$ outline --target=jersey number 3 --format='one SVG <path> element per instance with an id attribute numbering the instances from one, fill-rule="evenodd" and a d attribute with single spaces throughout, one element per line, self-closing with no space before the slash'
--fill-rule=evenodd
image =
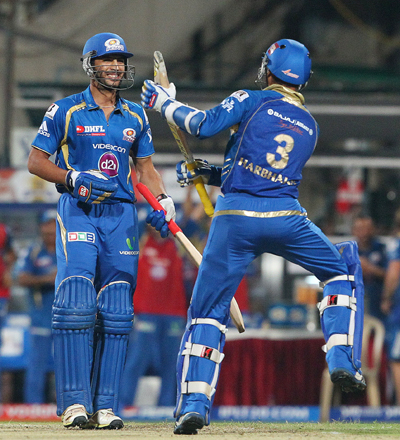
<path id="1" fill-rule="evenodd" d="M 291 152 L 294 146 L 294 140 L 291 136 L 284 134 L 280 134 L 273 139 L 279 144 L 277 148 L 275 153 L 267 153 L 266 158 L 268 163 L 272 168 L 277 169 L 284 169 L 287 165 L 289 158 L 289 152 Z M 280 155 L 280 159 L 277 161 L 277 155 Z M 282 146 L 283 143 L 286 146 Z"/>

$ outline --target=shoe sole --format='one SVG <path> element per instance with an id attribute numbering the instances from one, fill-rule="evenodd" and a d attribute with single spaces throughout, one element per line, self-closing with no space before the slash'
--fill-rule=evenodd
<path id="1" fill-rule="evenodd" d="M 358 380 L 346 370 L 337 370 L 332 373 L 331 378 L 332 382 L 341 386 L 343 392 L 349 392 L 362 391 L 366 389 L 366 383 Z"/>
<path id="2" fill-rule="evenodd" d="M 184 419 L 179 425 L 175 427 L 174 432 L 174 434 L 181 434 L 192 435 L 197 434 L 197 429 L 202 429 L 205 423 L 204 424 L 204 419 L 200 416 L 195 415 L 191 415 L 187 420 Z"/>
<path id="3" fill-rule="evenodd" d="M 93 423 L 90 422 L 82 427 L 82 429 L 91 429 L 114 430 L 122 429 L 124 427 L 124 423 L 120 420 L 115 420 L 110 423 L 111 424 L 104 425 L 100 425 Z"/>
<path id="4" fill-rule="evenodd" d="M 124 426 L 123 422 L 119 420 L 114 420 L 116 421 L 112 421 L 109 425 L 100 425 L 95 428 L 98 429 L 107 429 L 111 430 L 113 429 L 115 430 L 122 429 Z"/>
<path id="5" fill-rule="evenodd" d="M 87 424 L 88 423 L 88 419 L 84 416 L 79 416 L 75 418 L 72 423 L 68 425 L 64 425 L 65 428 L 76 427 L 76 426 L 81 427 Z"/>

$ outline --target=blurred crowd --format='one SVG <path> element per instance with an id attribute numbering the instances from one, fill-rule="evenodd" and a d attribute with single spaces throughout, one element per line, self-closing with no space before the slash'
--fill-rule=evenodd
<path id="1" fill-rule="evenodd" d="M 140 379 L 145 376 L 159 376 L 161 384 L 157 402 L 158 406 L 174 406 L 176 393 L 175 370 L 176 357 L 186 321 L 186 314 L 197 273 L 197 268 L 171 235 L 164 240 L 143 221 L 150 209 L 144 205 L 139 205 L 139 218 L 141 222 L 139 277 L 134 297 L 135 318 L 129 346 L 137 348 L 128 351 L 120 395 L 120 405 L 125 408 L 135 405 Z M 52 354 L 51 309 L 54 296 L 54 282 L 57 271 L 55 249 L 56 227 L 56 210 L 46 210 L 37 219 L 39 234 L 35 240 L 17 252 L 13 242 L 12 225 L 0 224 L 0 324 L 2 338 L 5 334 L 11 314 L 20 313 L 29 316 L 28 337 L 28 351 L 23 369 L 18 368 L 12 369 L 2 366 L 4 340 L 2 344 L 0 400 L 4 403 L 55 403 L 55 391 Z M 400 209 L 396 214 L 391 236 L 380 236 L 371 216 L 359 212 L 352 218 L 351 235 L 357 242 L 362 266 L 365 290 L 365 314 L 377 317 L 386 327 L 385 354 L 388 360 L 387 382 L 391 393 L 389 400 L 391 404 L 400 404 Z M 268 327 L 268 314 L 260 300 L 260 268 L 257 263 L 250 267 L 235 296 L 243 313 L 247 328 Z M 205 245 L 211 220 L 204 212 L 202 205 L 194 201 L 192 188 L 188 188 L 186 199 L 178 209 L 177 221 L 184 233 L 201 252 Z M 13 302 L 12 293 L 15 286 L 24 289 L 25 297 L 24 306 L 9 307 Z"/>

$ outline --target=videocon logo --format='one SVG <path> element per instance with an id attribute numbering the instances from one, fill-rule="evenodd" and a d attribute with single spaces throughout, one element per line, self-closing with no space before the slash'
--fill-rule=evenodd
<path id="1" fill-rule="evenodd" d="M 134 250 L 134 248 L 129 238 L 127 238 L 126 241 L 127 244 L 129 249 L 132 250 Z M 135 237 L 133 237 L 133 243 L 135 243 Z"/>

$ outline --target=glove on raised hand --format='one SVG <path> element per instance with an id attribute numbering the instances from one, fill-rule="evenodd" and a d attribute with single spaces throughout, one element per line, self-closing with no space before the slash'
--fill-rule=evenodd
<path id="1" fill-rule="evenodd" d="M 146 219 L 146 222 L 156 229 L 158 231 L 159 231 L 162 238 L 166 238 L 169 234 L 169 230 L 164 211 L 158 210 L 160 211 L 153 211 L 149 213 Z"/>
<path id="2" fill-rule="evenodd" d="M 207 161 L 200 159 L 195 159 L 195 168 L 190 171 L 187 167 L 187 162 L 183 160 L 178 163 L 176 167 L 177 180 L 181 187 L 186 187 L 193 184 L 193 180 L 197 177 L 201 176 L 204 184 L 208 184 L 209 179 L 211 174 L 211 168 Z"/>
<path id="3" fill-rule="evenodd" d="M 174 83 L 170 83 L 169 88 L 165 88 L 157 84 L 150 80 L 145 80 L 142 87 L 141 100 L 141 105 L 146 109 L 155 110 L 161 113 L 161 108 L 164 103 L 167 99 L 175 99 L 176 95 L 176 89 Z"/>
<path id="4" fill-rule="evenodd" d="M 85 203 L 92 204 L 97 204 L 108 198 L 112 198 L 118 189 L 118 184 L 110 181 L 108 174 L 96 170 L 92 170 L 81 172 L 70 170 L 66 176 L 66 183 L 71 192 L 74 197 Z"/>

